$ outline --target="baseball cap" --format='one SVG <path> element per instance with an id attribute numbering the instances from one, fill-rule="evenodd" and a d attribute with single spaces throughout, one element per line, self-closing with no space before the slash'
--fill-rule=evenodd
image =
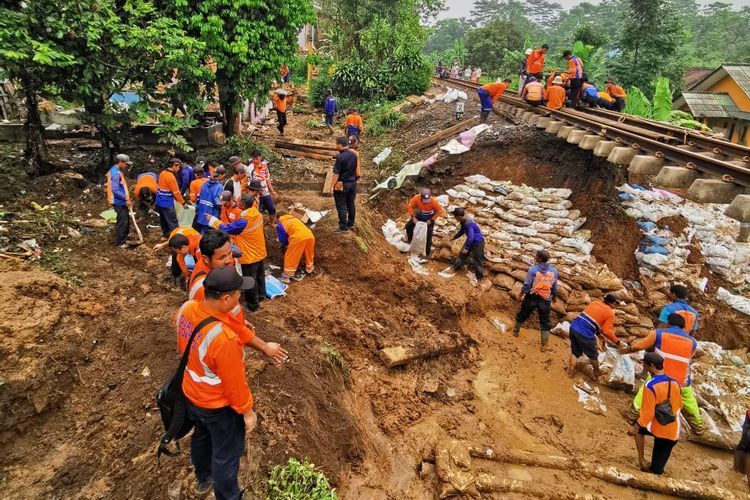
<path id="1" fill-rule="evenodd" d="M 560 76 L 556 76 L 553 80 L 552 84 L 563 84 L 562 78 Z"/>
<path id="2" fill-rule="evenodd" d="M 236 269 L 231 265 L 211 270 L 206 277 L 204 281 L 204 286 L 207 291 L 211 291 L 215 293 L 228 293 L 237 290 L 246 290 L 255 287 L 255 280 L 251 277 L 244 277 L 237 273 Z"/>
<path id="3" fill-rule="evenodd" d="M 534 51 L 531 48 L 528 48 L 527 50 L 526 48 L 525 55 L 532 55 L 530 54 Z"/>
<path id="4" fill-rule="evenodd" d="M 132 165 L 133 163 L 130 159 L 128 155 L 124 154 L 117 154 L 116 157 L 117 162 L 123 162 L 127 164 L 128 165 Z"/>
<path id="5" fill-rule="evenodd" d="M 228 159 L 228 163 L 227 161 L 229 167 L 233 167 L 237 164 L 242 162 L 238 156 L 232 156 Z"/>
<path id="6" fill-rule="evenodd" d="M 248 185 L 248 190 L 258 191 L 262 190 L 262 186 L 259 180 L 251 180 Z"/>

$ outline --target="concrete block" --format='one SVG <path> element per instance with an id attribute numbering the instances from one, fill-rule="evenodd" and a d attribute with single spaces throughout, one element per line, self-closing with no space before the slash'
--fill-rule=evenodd
<path id="1" fill-rule="evenodd" d="M 563 126 L 563 122 L 554 120 L 550 120 L 546 128 L 546 132 L 551 133 L 557 134 L 562 126 Z"/>
<path id="2" fill-rule="evenodd" d="M 750 222 L 750 194 L 738 194 L 731 202 L 724 213 L 726 216 L 742 222 Z"/>
<path id="3" fill-rule="evenodd" d="M 664 160 L 655 156 L 647 155 L 636 155 L 632 160 L 627 171 L 631 174 L 643 176 L 651 176 L 658 175 L 664 164 Z"/>
<path id="4" fill-rule="evenodd" d="M 584 130 L 574 129 L 569 134 L 567 138 L 567 142 L 571 144 L 579 144 L 584 136 L 588 133 Z"/>
<path id="5" fill-rule="evenodd" d="M 557 136 L 562 139 L 566 139 L 567 141 L 567 138 L 571 131 L 575 129 L 575 127 L 571 126 L 562 126 L 558 132 Z"/>
<path id="6" fill-rule="evenodd" d="M 516 108 L 516 112 L 515 113 L 516 117 L 520 118 L 527 112 L 525 109 L 521 108 Z"/>
<path id="7" fill-rule="evenodd" d="M 617 143 L 613 141 L 602 140 L 595 146 L 593 154 L 598 157 L 607 158 L 616 145 Z"/>
<path id="8" fill-rule="evenodd" d="M 531 119 L 537 116 L 536 113 L 535 113 L 531 111 L 525 111 L 522 116 L 522 120 L 527 123 L 531 121 Z"/>
<path id="9" fill-rule="evenodd" d="M 685 189 L 691 186 L 695 180 L 700 177 L 699 171 L 678 166 L 664 166 L 659 172 L 654 182 L 658 185 L 668 188 L 674 188 Z"/>
<path id="10" fill-rule="evenodd" d="M 547 117 L 541 116 L 537 119 L 536 125 L 538 129 L 539 128 L 546 129 L 549 124 L 551 121 L 551 119 Z"/>
<path id="11" fill-rule="evenodd" d="M 628 165 L 633 159 L 636 156 L 637 152 L 635 149 L 629 147 L 623 146 L 614 147 L 607 158 L 608 161 L 617 165 Z"/>
<path id="12" fill-rule="evenodd" d="M 598 135 L 588 134 L 583 136 L 583 137 L 579 143 L 579 147 L 584 150 L 593 151 L 598 143 L 602 140 L 602 137 Z"/>
<path id="13" fill-rule="evenodd" d="M 687 193 L 687 198 L 697 202 L 708 203 L 729 204 L 737 195 L 742 193 L 743 189 L 739 186 L 735 184 L 716 179 L 705 179 L 699 178 L 694 181 Z"/>

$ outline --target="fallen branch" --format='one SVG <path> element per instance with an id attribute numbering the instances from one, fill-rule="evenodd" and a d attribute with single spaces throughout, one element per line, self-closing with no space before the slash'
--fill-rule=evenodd
<path id="1" fill-rule="evenodd" d="M 282 148 L 278 148 L 274 147 L 273 150 L 280 153 L 295 156 L 325 161 L 329 161 L 334 158 L 330 155 L 324 154 L 312 153 L 305 151 L 299 151 L 286 149 Z"/>

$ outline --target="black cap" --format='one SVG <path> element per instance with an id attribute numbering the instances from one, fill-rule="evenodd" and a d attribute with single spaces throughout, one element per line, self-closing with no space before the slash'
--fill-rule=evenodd
<path id="1" fill-rule="evenodd" d="M 465 215 L 465 210 L 462 208 L 456 208 L 450 213 L 454 216 L 460 217 Z"/>
<path id="2" fill-rule="evenodd" d="M 257 180 L 251 180 L 248 185 L 248 190 L 258 191 L 262 190 L 262 184 Z"/>
<path id="3" fill-rule="evenodd" d="M 228 293 L 237 290 L 246 290 L 255 287 L 255 279 L 251 277 L 244 277 L 237 273 L 236 269 L 231 266 L 226 266 L 220 268 L 214 269 L 209 272 L 204 281 L 204 286 L 207 292 L 222 293 Z"/>
<path id="4" fill-rule="evenodd" d="M 646 352 L 644 356 L 644 362 L 649 364 L 660 370 L 663 369 L 663 364 L 664 360 L 663 360 L 662 356 L 655 352 Z"/>
<path id="5" fill-rule="evenodd" d="M 181 166 L 182 166 L 182 162 L 180 159 L 176 158 L 172 158 L 170 161 L 170 165 L 178 164 Z"/>

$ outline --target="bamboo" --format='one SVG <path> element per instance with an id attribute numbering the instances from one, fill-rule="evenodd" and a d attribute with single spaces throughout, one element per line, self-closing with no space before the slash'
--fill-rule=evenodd
<path id="1" fill-rule="evenodd" d="M 463 131 L 471 127 L 477 122 L 477 118 L 473 117 L 434 134 L 411 145 L 406 148 L 407 152 L 417 152 L 425 148 L 433 145 L 455 134 Z"/>

